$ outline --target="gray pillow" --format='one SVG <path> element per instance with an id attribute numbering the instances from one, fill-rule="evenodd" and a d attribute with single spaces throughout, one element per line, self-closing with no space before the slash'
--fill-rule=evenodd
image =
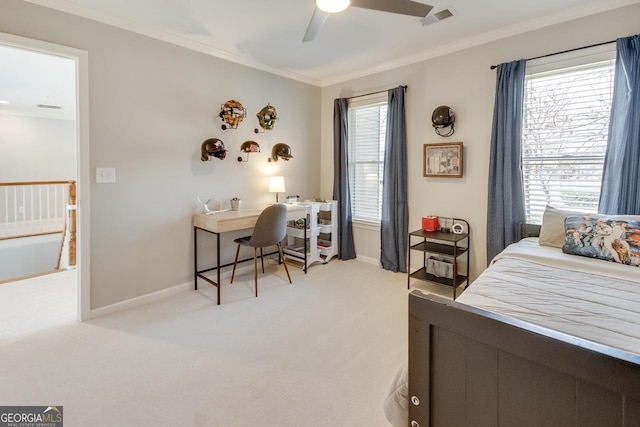
<path id="1" fill-rule="evenodd" d="M 543 215 L 543 220 L 539 237 L 539 244 L 542 246 L 548 246 L 558 248 L 562 248 L 565 241 L 565 226 L 564 222 L 567 215 L 580 215 L 581 213 L 573 211 L 563 210 L 547 205 Z"/>

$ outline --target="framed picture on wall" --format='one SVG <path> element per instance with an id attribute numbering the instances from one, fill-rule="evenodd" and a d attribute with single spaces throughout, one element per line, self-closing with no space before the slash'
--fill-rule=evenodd
<path id="1" fill-rule="evenodd" d="M 440 177 L 461 178 L 463 171 L 463 142 L 456 142 L 454 143 L 446 143 L 424 144 L 423 153 L 423 177 Z"/>

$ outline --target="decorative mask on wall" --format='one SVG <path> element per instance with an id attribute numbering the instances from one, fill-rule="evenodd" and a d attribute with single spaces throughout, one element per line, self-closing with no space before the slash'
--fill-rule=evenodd
<path id="1" fill-rule="evenodd" d="M 439 136 L 448 137 L 454 134 L 455 113 L 449 106 L 443 105 L 438 107 L 433 111 L 432 118 L 432 125 Z M 448 131 L 444 130 L 449 127 Z"/>
<path id="2" fill-rule="evenodd" d="M 267 160 L 276 162 L 280 158 L 286 161 L 292 158 L 291 150 L 290 146 L 284 143 L 278 143 L 273 146 L 271 153 L 271 157 Z"/>
<path id="3" fill-rule="evenodd" d="M 210 160 L 210 156 L 213 156 L 222 160 L 226 157 L 227 150 L 224 147 L 224 142 L 217 138 L 209 138 L 202 143 L 201 148 L 201 160 L 206 161 Z"/>
<path id="4" fill-rule="evenodd" d="M 263 131 L 272 130 L 275 124 L 278 119 L 277 113 L 275 108 L 268 103 L 267 106 L 263 107 L 256 115 L 258 119 L 259 124 Z M 259 129 L 255 128 L 254 131 L 256 133 L 260 133 Z"/>
<path id="5" fill-rule="evenodd" d="M 222 105 L 220 110 L 219 116 L 225 124 L 222 125 L 222 129 L 225 130 L 228 128 L 236 129 L 239 124 L 246 116 L 246 110 L 240 102 L 236 100 L 229 100 Z"/>

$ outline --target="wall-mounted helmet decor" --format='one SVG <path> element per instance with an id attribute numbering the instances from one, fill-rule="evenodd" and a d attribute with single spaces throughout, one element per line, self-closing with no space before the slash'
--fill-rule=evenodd
<path id="1" fill-rule="evenodd" d="M 274 162 L 281 158 L 286 161 L 292 158 L 291 150 L 290 146 L 284 143 L 278 143 L 273 146 L 271 153 L 271 157 L 267 160 L 270 162 Z"/>
<path id="2" fill-rule="evenodd" d="M 454 134 L 455 113 L 449 106 L 443 105 L 438 107 L 433 111 L 432 118 L 432 125 L 439 136 L 448 137 Z M 449 128 L 448 131 L 444 129 Z"/>
<path id="3" fill-rule="evenodd" d="M 210 160 L 210 156 L 213 156 L 221 160 L 223 160 L 226 156 L 227 151 L 224 147 L 224 142 L 217 138 L 209 138 L 202 143 L 201 148 L 201 160 L 206 161 Z"/>
<path id="4" fill-rule="evenodd" d="M 240 150 L 244 153 L 260 152 L 260 147 L 258 143 L 254 141 L 245 141 L 241 146 Z"/>
<path id="5" fill-rule="evenodd" d="M 278 119 L 277 113 L 275 108 L 268 103 L 267 106 L 263 107 L 256 115 L 258 119 L 259 125 L 262 128 L 262 132 L 273 129 L 275 123 Z M 255 127 L 254 132 L 259 134 L 260 130 Z"/>
<path id="6" fill-rule="evenodd" d="M 222 129 L 225 130 L 228 128 L 236 129 L 239 124 L 246 116 L 246 110 L 240 102 L 232 99 L 226 102 L 221 106 L 221 110 L 219 116 L 223 121 Z"/>
<path id="7" fill-rule="evenodd" d="M 237 159 L 238 162 L 244 162 L 248 161 L 249 157 L 249 153 L 261 152 L 260 151 L 260 147 L 258 143 L 254 141 L 246 141 L 241 145 L 240 150 L 242 153 L 246 153 L 246 159 L 245 161 L 241 155 Z"/>

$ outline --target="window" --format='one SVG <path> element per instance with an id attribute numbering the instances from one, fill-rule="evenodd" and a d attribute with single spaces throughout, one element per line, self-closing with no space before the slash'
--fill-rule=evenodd
<path id="1" fill-rule="evenodd" d="M 522 161 L 527 222 L 540 223 L 546 205 L 589 212 L 597 212 L 608 131 L 613 86 L 614 60 L 600 61 L 542 72 L 528 72 L 525 82 L 525 103 L 524 107 Z"/>
<path id="2" fill-rule="evenodd" d="M 349 110 L 349 171 L 352 217 L 356 221 L 381 222 L 383 164 L 385 144 L 387 109 L 386 96 L 364 99 L 352 100 Z"/>

